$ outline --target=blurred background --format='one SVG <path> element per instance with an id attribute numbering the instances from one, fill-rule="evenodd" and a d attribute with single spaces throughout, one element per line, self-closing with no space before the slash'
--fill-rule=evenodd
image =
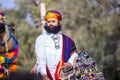
<path id="1" fill-rule="evenodd" d="M 18 61 L 18 69 L 23 69 L 28 70 L 30 71 L 33 66 L 34 65 L 36 60 L 35 57 L 34 46 L 36 37 L 40 35 L 42 33 L 41 22 L 42 21 L 40 8 L 41 8 L 40 3 L 43 2 L 45 3 L 46 10 L 55 9 L 61 12 L 63 17 L 62 24 L 62 31 L 66 34 L 73 38 L 76 44 L 78 51 L 86 50 L 93 58 L 101 68 L 103 70 L 106 80 L 120 80 L 120 0 L 0 0 L 0 10 L 4 12 L 7 17 L 7 22 L 10 23 L 14 23 L 15 25 L 15 31 L 14 35 L 15 35 L 19 42 L 20 47 Z"/>

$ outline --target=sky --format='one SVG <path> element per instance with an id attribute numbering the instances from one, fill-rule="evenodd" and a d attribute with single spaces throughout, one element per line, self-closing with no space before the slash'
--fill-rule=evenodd
<path id="1" fill-rule="evenodd" d="M 0 9 L 11 9 L 16 8 L 16 6 L 14 2 L 16 0 L 0 0 Z"/>
<path id="2" fill-rule="evenodd" d="M 17 6 L 15 4 L 15 0 L 0 0 L 0 10 L 7 9 L 17 9 Z M 28 14 L 27 13 L 26 18 L 27 22 L 31 25 L 33 26 L 34 24 L 31 17 L 30 16 L 32 15 Z"/>

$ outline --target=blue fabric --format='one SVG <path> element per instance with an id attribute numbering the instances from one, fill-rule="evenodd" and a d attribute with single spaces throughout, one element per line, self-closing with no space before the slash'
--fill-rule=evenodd
<path id="1" fill-rule="evenodd" d="M 8 43 L 10 39 L 13 38 L 14 40 L 14 48 L 15 50 L 18 45 L 18 41 L 17 40 L 12 33 L 10 29 L 10 26 L 6 25 L 6 27 L 7 27 L 9 32 L 9 36 L 7 40 Z M 6 43 L 4 42 L 0 42 L 1 45 L 4 45 Z"/>
<path id="2" fill-rule="evenodd" d="M 8 43 L 10 39 L 13 38 L 14 42 L 14 46 L 13 50 L 15 50 L 18 46 L 19 44 L 17 40 L 11 31 L 10 26 L 9 27 L 6 23 L 7 30 L 8 28 L 9 36 L 7 40 Z M 6 43 L 4 42 L 0 42 L 1 45 L 4 45 Z M 0 54 L 5 54 L 6 52 L 5 50 L 4 52 L 0 52 Z"/>
<path id="3" fill-rule="evenodd" d="M 16 58 L 15 56 L 9 59 L 6 55 L 5 57 L 5 63 L 10 64 L 14 61 L 13 60 L 17 59 Z"/>
<path id="4" fill-rule="evenodd" d="M 4 45 L 6 43 L 4 42 L 0 42 L 1 45 Z"/>
<path id="5" fill-rule="evenodd" d="M 0 68 L 0 73 L 4 73 L 6 71 L 2 68 Z"/>
<path id="6" fill-rule="evenodd" d="M 73 40 L 67 36 L 63 34 L 63 48 L 64 46 L 63 51 L 63 53 L 64 57 L 63 55 L 64 59 L 63 57 L 65 63 L 66 62 L 67 62 L 71 55 L 72 51 L 71 50 L 73 42 Z"/>
<path id="7" fill-rule="evenodd" d="M 10 29 L 10 26 L 6 25 L 8 29 L 9 33 L 9 36 L 7 40 L 9 43 L 9 41 L 12 37 L 14 40 L 14 49 L 16 49 L 18 45 L 18 41 L 17 40 L 14 36 Z"/>

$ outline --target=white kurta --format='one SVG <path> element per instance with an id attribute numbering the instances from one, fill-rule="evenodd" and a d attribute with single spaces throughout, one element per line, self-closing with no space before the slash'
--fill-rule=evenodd
<path id="1" fill-rule="evenodd" d="M 37 37 L 39 38 L 36 39 L 35 46 L 35 50 L 37 62 L 36 63 L 38 64 L 37 71 L 43 75 L 43 74 L 47 74 L 46 69 L 46 65 L 47 65 L 50 71 L 50 74 L 51 72 L 53 79 L 54 77 L 54 75 L 56 68 L 57 65 L 62 58 L 62 42 L 63 44 L 62 38 L 62 34 L 61 33 L 55 34 L 53 34 L 59 37 L 59 42 L 60 48 L 58 49 L 55 48 L 55 44 L 52 38 L 50 37 L 54 35 L 52 34 L 43 34 Z M 74 58 L 77 56 L 76 52 L 75 55 L 74 53 L 68 61 L 73 65 Z"/>

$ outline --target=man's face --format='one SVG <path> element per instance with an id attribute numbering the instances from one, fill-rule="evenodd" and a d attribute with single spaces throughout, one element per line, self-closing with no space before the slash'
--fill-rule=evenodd
<path id="1" fill-rule="evenodd" d="M 0 23 L 4 23 L 3 17 L 4 16 L 0 15 Z"/>
<path id="2" fill-rule="evenodd" d="M 61 31 L 62 26 L 61 26 L 59 21 L 55 18 L 51 18 L 46 21 L 46 25 L 44 26 L 45 30 L 49 33 L 53 33 L 56 34 L 60 31 Z"/>
<path id="3" fill-rule="evenodd" d="M 49 26 L 51 28 L 58 26 L 58 20 L 55 18 L 51 18 L 47 20 L 47 26 Z"/>

